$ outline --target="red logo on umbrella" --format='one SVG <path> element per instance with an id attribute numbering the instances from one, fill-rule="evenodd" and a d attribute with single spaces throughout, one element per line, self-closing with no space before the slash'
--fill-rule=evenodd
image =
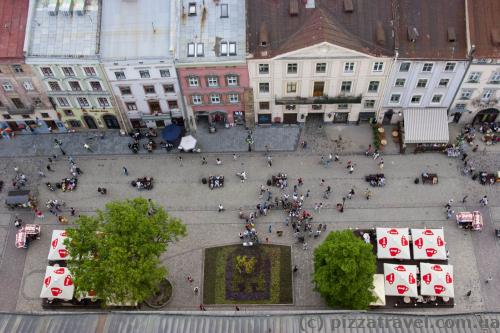
<path id="1" fill-rule="evenodd" d="M 59 249 L 58 252 L 60 257 L 63 258 L 64 258 L 69 254 L 67 250 L 65 249 Z"/>
<path id="2" fill-rule="evenodd" d="M 58 243 L 58 239 L 57 238 L 53 240 L 52 243 L 52 248 L 55 249 L 56 248 Z"/>
<path id="3" fill-rule="evenodd" d="M 414 241 L 415 247 L 416 245 L 418 249 L 421 249 L 423 245 L 423 239 L 421 238 L 419 238 Z"/>
<path id="4" fill-rule="evenodd" d="M 393 235 L 397 235 L 400 233 L 395 229 L 391 229 L 386 232 L 389 234 Z"/>
<path id="5" fill-rule="evenodd" d="M 395 274 L 393 273 L 388 273 L 390 274 L 386 275 L 386 280 L 389 284 L 393 284 L 395 279 Z"/>
<path id="6" fill-rule="evenodd" d="M 387 237 L 382 237 L 379 241 L 379 244 L 383 247 L 381 248 L 385 248 L 387 244 Z"/>
<path id="7" fill-rule="evenodd" d="M 400 265 L 397 266 L 396 267 L 395 265 L 394 270 L 401 272 L 405 272 L 406 270 L 406 268 L 404 266 Z"/>
<path id="8" fill-rule="evenodd" d="M 410 288 L 404 285 L 398 285 L 397 288 L 397 290 L 399 294 L 403 294 L 407 292 L 409 289 Z"/>
<path id="9" fill-rule="evenodd" d="M 55 274 L 64 274 L 65 270 L 64 267 L 60 267 L 62 268 L 59 268 L 55 270 L 54 271 Z"/>
<path id="10" fill-rule="evenodd" d="M 437 246 L 442 247 L 440 246 L 444 246 L 444 242 L 442 238 L 439 236 L 437 238 Z"/>
<path id="11" fill-rule="evenodd" d="M 432 230 L 427 229 L 423 231 L 423 234 L 426 235 L 434 235 L 434 232 L 433 234 Z"/>
<path id="12" fill-rule="evenodd" d="M 426 251 L 426 255 L 429 257 L 431 257 L 437 253 L 437 250 L 436 250 L 432 248 L 427 248 Z"/>
<path id="13" fill-rule="evenodd" d="M 67 275 L 64 280 L 64 286 L 68 286 L 73 285 L 73 282 L 70 276 L 68 275 Z"/>
<path id="14" fill-rule="evenodd" d="M 400 252 L 401 254 L 401 250 L 398 248 L 391 248 L 390 247 L 389 252 L 391 256 L 395 256 L 399 254 Z"/>
<path id="15" fill-rule="evenodd" d="M 428 274 L 426 274 L 422 276 L 422 280 L 427 284 L 430 284 L 432 280 L 432 276 L 429 272 Z"/>
<path id="16" fill-rule="evenodd" d="M 413 274 L 411 273 L 410 272 L 409 277 L 408 281 L 409 279 L 409 284 L 415 284 L 416 282 L 416 280 Z"/>
<path id="17" fill-rule="evenodd" d="M 48 287 L 49 286 L 51 281 L 51 277 L 49 276 L 44 279 L 44 283 L 45 287 Z"/>
<path id="18" fill-rule="evenodd" d="M 51 288 L 51 292 L 53 296 L 57 296 L 61 294 L 62 293 L 62 289 L 55 287 L 53 288 Z"/>
<path id="19" fill-rule="evenodd" d="M 432 270 L 437 271 L 442 271 L 442 269 L 440 265 L 435 265 L 431 267 Z"/>
<path id="20" fill-rule="evenodd" d="M 409 243 L 407 238 L 404 236 L 401 237 L 401 242 L 402 246 L 408 246 Z"/>
<path id="21" fill-rule="evenodd" d="M 439 295 L 440 294 L 446 290 L 446 288 L 444 286 L 440 285 L 435 285 L 434 288 L 435 293 Z"/>
<path id="22" fill-rule="evenodd" d="M 451 273 L 446 273 L 445 280 L 447 284 L 451 284 L 453 281 L 453 279 L 451 275 L 449 274 Z"/>

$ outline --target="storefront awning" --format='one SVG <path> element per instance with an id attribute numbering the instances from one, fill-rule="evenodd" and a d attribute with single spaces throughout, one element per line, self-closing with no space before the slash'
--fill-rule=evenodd
<path id="1" fill-rule="evenodd" d="M 448 143 L 449 139 L 449 135 L 447 111 L 447 108 L 416 108 L 412 109 L 404 109 L 404 127 L 405 143 L 407 144 L 424 143 Z"/>

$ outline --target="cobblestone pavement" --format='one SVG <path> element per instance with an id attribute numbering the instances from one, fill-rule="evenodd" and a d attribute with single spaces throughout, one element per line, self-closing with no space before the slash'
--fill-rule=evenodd
<path id="1" fill-rule="evenodd" d="M 258 189 L 273 174 L 283 171 L 293 180 L 302 177 L 305 183 L 301 191 L 311 190 L 311 197 L 304 202 L 307 209 L 312 210 L 315 203 L 324 202 L 324 208 L 315 214 L 314 223 L 327 223 L 329 231 L 350 228 L 369 228 L 379 226 L 444 227 L 451 264 L 455 265 L 456 295 L 457 306 L 453 309 L 438 309 L 441 313 L 486 310 L 500 310 L 500 261 L 492 259 L 499 257 L 498 241 L 493 233 L 494 225 L 500 225 L 500 199 L 498 187 L 483 186 L 458 173 L 458 161 L 439 154 L 384 155 L 387 184 L 384 188 L 371 189 L 374 197 L 368 201 L 360 195 L 368 185 L 364 181 L 364 175 L 380 171 L 375 161 L 361 155 L 349 155 L 357 167 L 353 175 L 348 174 L 344 163 L 336 163 L 329 168 L 319 165 L 319 155 L 299 153 L 273 152 L 273 168 L 268 167 L 263 153 L 241 153 L 237 160 L 225 154 L 207 154 L 209 165 L 201 166 L 200 155 L 193 154 L 185 155 L 182 167 L 175 156 L 162 154 L 136 156 L 132 155 L 88 156 L 75 157 L 77 165 L 85 172 L 80 178 L 78 190 L 70 193 L 50 192 L 43 186 L 37 186 L 42 180 L 55 182 L 68 175 L 68 162 L 63 160 L 54 163 L 55 172 L 47 174 L 47 178 L 41 180 L 35 175 L 39 165 L 46 164 L 46 158 L 5 158 L 0 161 L 0 178 L 6 182 L 6 187 L 0 194 L 0 202 L 4 199 L 16 166 L 29 177 L 31 186 L 38 188 L 40 203 L 52 198 L 58 198 L 67 202 L 67 207 L 75 207 L 77 212 L 90 214 L 110 200 L 127 198 L 141 195 L 157 201 L 187 224 L 189 235 L 169 248 L 162 260 L 168 266 L 175 293 L 168 309 L 196 310 L 202 295 L 195 296 L 192 291 L 193 285 L 186 282 L 186 276 L 191 275 L 196 280 L 192 283 L 202 288 L 203 248 L 236 243 L 243 226 L 237 215 L 239 208 L 252 209 L 258 201 Z M 39 221 L 42 225 L 42 238 L 32 243 L 28 250 L 15 249 L 13 244 L 15 229 L 12 223 L 15 212 L 2 207 L 0 211 L 0 284 L 1 296 L 0 311 L 37 311 L 41 309 L 39 295 L 52 230 L 59 228 L 54 216 L 47 212 L 45 219 Z M 285 309 L 317 309 L 325 306 L 311 284 L 312 262 L 312 250 L 304 250 L 295 242 L 290 230 L 283 225 L 285 214 L 281 211 L 271 211 L 269 216 L 257 219 L 257 230 L 264 237 L 269 237 L 271 243 L 292 246 L 293 264 L 300 268 L 294 279 L 294 306 L 279 307 Z M 479 198 L 486 194 L 490 197 L 490 207 L 482 209 L 486 225 L 483 232 L 468 232 L 458 229 L 453 220 L 446 220 L 443 205 L 451 198 L 455 199 L 455 211 L 477 209 Z M 154 176 L 156 188 L 149 192 L 138 192 L 129 185 L 132 178 L 146 175 Z M 226 175 L 226 187 L 212 191 L 200 183 L 201 178 L 215 174 Z M 432 186 L 413 183 L 413 179 L 425 170 L 439 173 L 439 184 Z M 348 201 L 343 215 L 335 210 L 335 206 L 352 186 L 357 192 L 352 201 Z M 333 195 L 327 200 L 321 199 L 321 178 L 333 187 Z M 234 173 L 246 170 L 249 179 L 244 183 L 239 182 Z M 109 193 L 105 198 L 95 191 L 98 186 L 105 186 Z M 285 230 L 282 237 L 267 232 L 270 223 L 274 230 Z M 318 239 L 307 240 L 313 249 L 325 238 L 324 234 Z M 464 209 L 459 203 L 464 195 L 470 196 Z M 493 283 L 485 284 L 484 280 L 490 272 L 494 277 Z M 217 213 L 218 203 L 225 205 L 226 212 Z M 215 157 L 223 158 L 222 166 L 215 166 Z M 122 175 L 122 166 L 128 167 L 129 177 Z M 22 213 L 26 222 L 34 218 L 28 213 Z M 275 305 L 258 309 L 277 309 Z M 498 153 L 490 157 L 494 161 L 498 159 Z M 465 296 L 468 290 L 473 290 L 470 297 Z M 256 308 L 246 305 L 243 310 Z M 274 187 L 273 194 L 279 194 Z"/>

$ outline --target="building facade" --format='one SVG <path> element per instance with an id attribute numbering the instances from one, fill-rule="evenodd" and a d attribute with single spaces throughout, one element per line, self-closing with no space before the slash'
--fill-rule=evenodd
<path id="1" fill-rule="evenodd" d="M 275 123 L 301 123 L 314 118 L 331 123 L 356 123 L 375 120 L 377 112 L 381 105 L 387 78 L 392 65 L 394 44 L 392 39 L 391 14 L 391 1 L 371 2 L 365 1 L 362 6 L 352 6 L 352 2 L 301 1 L 289 1 L 278 5 L 268 1 L 252 1 L 248 8 L 248 26 L 247 35 L 249 47 L 248 64 L 254 100 L 255 120 L 258 124 Z"/>
<path id="2" fill-rule="evenodd" d="M 103 2 L 101 33 L 101 58 L 109 81 L 117 100 L 118 105 L 127 118 L 133 128 L 149 127 L 150 128 L 163 127 L 173 122 L 182 125 L 184 121 L 184 112 L 179 84 L 174 64 L 174 56 L 176 33 L 176 0 L 164 1 L 157 0 L 135 1 L 108 0 Z"/>
<path id="3" fill-rule="evenodd" d="M 176 65 L 189 121 L 188 126 L 195 130 L 200 126 L 215 128 L 217 126 L 226 128 L 236 125 L 245 123 L 245 96 L 249 86 L 248 71 L 245 59 L 246 52 L 245 21 L 245 2 L 238 0 L 206 1 L 178 0 L 178 5 L 180 17 L 177 17 L 179 36 L 177 42 Z"/>
<path id="4" fill-rule="evenodd" d="M 123 121 L 120 114 L 98 58 L 99 47 L 100 11 L 100 1 L 96 0 L 84 1 L 43 1 L 39 0 L 30 2 L 30 11 L 27 34 L 26 62 L 32 66 L 32 70 L 40 79 L 52 104 L 56 110 L 59 118 L 67 128 L 76 129 L 118 129 L 123 127 Z"/>
<path id="5" fill-rule="evenodd" d="M 29 65 L 25 64 L 23 49 L 28 11 L 29 0 L 21 0 L 15 3 L 5 0 L 0 0 L 0 7 L 0 21 L 2 28 L 0 35 L 0 111 L 1 115 L 0 126 L 2 131 L 6 129 L 28 133 L 45 133 L 51 131 L 65 130 L 54 109 L 49 102 L 44 88 Z"/>
<path id="6" fill-rule="evenodd" d="M 466 123 L 492 122 L 499 120 L 500 106 L 500 28 L 498 24 L 498 13 L 500 13 L 500 2 L 493 0 L 476 1 L 467 0 L 468 44 L 471 62 L 463 81 L 450 109 L 450 114 L 455 122 Z"/>

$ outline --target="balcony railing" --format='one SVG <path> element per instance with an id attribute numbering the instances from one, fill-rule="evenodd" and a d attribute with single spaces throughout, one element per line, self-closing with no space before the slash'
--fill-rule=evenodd
<path id="1" fill-rule="evenodd" d="M 349 96 L 339 95 L 334 97 L 330 97 L 325 95 L 326 96 L 310 97 L 275 97 L 275 105 L 299 104 L 297 105 L 304 104 L 360 104 L 362 100 L 362 95 L 354 96 Z"/>
<path id="2" fill-rule="evenodd" d="M 12 115 L 29 115 L 34 113 L 34 107 L 30 106 L 31 107 L 17 108 L 10 108 L 8 109 L 8 113 Z"/>

